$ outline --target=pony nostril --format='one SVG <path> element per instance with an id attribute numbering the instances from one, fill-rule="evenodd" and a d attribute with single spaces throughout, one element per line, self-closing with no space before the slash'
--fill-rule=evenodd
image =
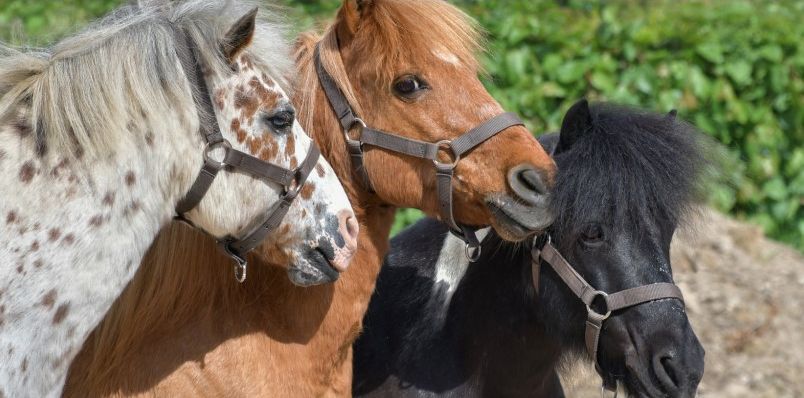
<path id="1" fill-rule="evenodd" d="M 349 237 L 348 241 L 354 242 L 351 246 L 347 241 L 347 247 L 356 247 L 356 243 L 358 238 L 359 232 L 359 225 L 355 216 L 351 216 L 347 218 L 345 223 L 345 227 L 346 232 Z"/>
<path id="2" fill-rule="evenodd" d="M 337 233 L 340 238 L 336 244 L 334 259 L 331 260 L 332 267 L 341 272 L 345 271 L 348 267 L 356 251 L 359 232 L 359 225 L 353 212 L 348 210 L 341 210 L 337 215 L 338 225 L 338 229 Z"/>
<path id="3" fill-rule="evenodd" d="M 674 359 L 672 353 L 666 352 L 653 357 L 653 364 L 654 372 L 661 385 L 663 386 L 666 392 L 675 392 L 679 390 L 681 381 L 678 374 L 677 363 Z"/>
<path id="4" fill-rule="evenodd" d="M 521 164 L 511 169 L 508 173 L 508 178 L 509 185 L 516 195 L 531 205 L 544 205 L 544 195 L 549 194 L 549 189 L 546 180 L 543 176 L 534 166 L 527 164 Z"/>
<path id="5" fill-rule="evenodd" d="M 353 212 L 344 210 L 338 213 L 339 226 L 338 230 L 344 241 L 343 249 L 353 252 L 356 249 L 359 232 L 359 224 Z"/>

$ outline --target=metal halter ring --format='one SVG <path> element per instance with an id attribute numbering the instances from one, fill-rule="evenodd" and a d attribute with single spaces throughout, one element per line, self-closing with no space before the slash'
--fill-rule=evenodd
<path id="1" fill-rule="evenodd" d="M 607 389 L 606 389 L 604 384 L 601 384 L 600 393 L 601 398 L 606 398 L 606 393 Z M 615 390 L 613 391 L 614 395 L 613 394 L 612 398 L 616 398 L 618 397 L 619 387 L 619 382 L 618 380 L 615 386 Z"/>
<path id="2" fill-rule="evenodd" d="M 473 247 L 468 244 L 469 243 L 465 244 L 465 254 L 467 258 L 471 263 L 475 262 L 479 259 L 481 255 L 481 251 L 482 247 L 480 246 Z M 472 249 L 475 249 L 474 254 L 472 254 Z"/>
<path id="3" fill-rule="evenodd" d="M 436 146 L 440 149 L 444 148 L 444 149 L 448 148 L 452 152 L 452 156 L 454 159 L 452 163 L 442 162 L 438 160 L 438 155 L 436 152 L 435 158 L 432 160 L 435 166 L 444 165 L 449 166 L 452 168 L 456 167 L 457 163 L 461 160 L 460 155 L 456 153 L 451 145 L 452 141 L 448 140 L 442 140 L 435 143 Z"/>
<path id="4" fill-rule="evenodd" d="M 213 164 L 217 163 L 219 168 L 224 168 L 225 164 L 223 160 L 219 161 L 210 157 L 211 151 L 219 147 L 223 147 L 227 151 L 232 148 L 232 147 L 229 141 L 225 139 L 220 140 L 222 141 L 214 142 L 210 142 L 206 144 L 203 150 L 203 157 L 205 162 Z"/>
<path id="5" fill-rule="evenodd" d="M 349 128 L 344 130 L 344 134 L 347 141 L 355 141 L 350 137 L 349 133 L 356 125 L 360 126 L 359 129 L 361 133 L 363 129 L 367 128 L 367 125 L 362 119 L 358 118 L 354 118 L 351 125 L 350 124 Z M 356 140 L 358 141 L 360 140 L 360 136 L 358 136 Z M 362 147 L 362 142 L 361 145 Z"/>
<path id="6" fill-rule="evenodd" d="M 594 302 L 594 298 L 599 296 L 603 298 L 606 305 L 607 313 L 603 314 L 598 313 L 588 305 L 585 306 L 589 315 L 594 314 L 602 317 L 601 321 L 607 319 L 610 315 L 612 311 L 610 310 L 606 301 L 608 294 L 602 291 L 598 290 L 593 292 L 594 295 L 592 301 L 591 299 L 589 303 Z"/>

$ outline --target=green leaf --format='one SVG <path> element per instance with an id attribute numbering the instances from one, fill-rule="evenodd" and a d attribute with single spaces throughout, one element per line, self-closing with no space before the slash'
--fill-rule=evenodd
<path id="1" fill-rule="evenodd" d="M 779 201 L 787 198 L 788 192 L 783 179 L 779 177 L 776 177 L 766 182 L 762 187 L 762 190 L 765 195 L 770 198 Z"/>
<path id="2" fill-rule="evenodd" d="M 706 42 L 696 47 L 696 50 L 699 55 L 705 59 L 715 64 L 719 64 L 723 62 L 724 58 L 723 54 L 723 50 L 720 44 L 715 42 Z"/>
<path id="3" fill-rule="evenodd" d="M 751 75 L 752 69 L 751 65 L 747 62 L 743 61 L 738 61 L 731 63 L 727 63 L 725 66 L 725 71 L 737 85 L 743 86 L 749 84 L 751 81 Z"/>
<path id="4" fill-rule="evenodd" d="M 604 92 L 610 92 L 614 91 L 615 87 L 615 81 L 612 76 L 604 72 L 597 71 L 592 73 L 591 80 L 592 85 L 600 90 Z"/>

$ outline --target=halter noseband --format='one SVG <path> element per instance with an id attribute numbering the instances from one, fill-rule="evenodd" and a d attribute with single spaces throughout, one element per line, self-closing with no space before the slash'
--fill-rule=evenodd
<path id="1" fill-rule="evenodd" d="M 452 182 L 455 168 L 464 154 L 507 128 L 524 124 L 514 113 L 504 113 L 496 116 L 475 127 L 453 140 L 444 140 L 434 143 L 415 140 L 368 127 L 364 121 L 356 116 L 346 97 L 321 62 L 319 46 L 316 46 L 314 60 L 317 74 L 326 96 L 344 131 L 348 151 L 352 160 L 353 168 L 362 184 L 369 192 L 374 192 L 371 182 L 364 165 L 363 146 L 367 144 L 412 157 L 431 160 L 435 166 L 436 172 L 439 213 L 443 222 L 447 224 L 452 233 L 466 243 L 466 253 L 471 262 L 477 260 L 480 254 L 480 243 L 473 228 L 456 222 L 453 215 Z M 437 155 L 443 150 L 451 153 L 452 162 L 441 162 Z M 356 128 L 359 134 L 357 139 L 352 139 L 349 132 Z"/>
<path id="2" fill-rule="evenodd" d="M 241 151 L 232 148 L 230 143 L 221 134 L 211 100 L 209 91 L 199 64 L 200 60 L 195 51 L 194 44 L 186 32 L 177 28 L 173 28 L 176 39 L 176 51 L 182 67 L 193 90 L 193 97 L 199 115 L 200 131 L 206 142 L 203 154 L 204 163 L 198 176 L 185 196 L 176 206 L 177 218 L 193 226 L 183 215 L 197 206 L 205 195 L 220 170 L 240 170 L 260 179 L 273 182 L 283 187 L 283 192 L 277 205 L 268 214 L 261 223 L 239 239 L 230 236 L 217 240 L 220 246 L 235 262 L 235 276 L 239 283 L 245 282 L 247 267 L 246 254 L 257 246 L 270 232 L 278 227 L 320 157 L 320 150 L 312 143 L 304 160 L 299 167 L 291 170 L 268 162 Z M 212 150 L 221 147 L 226 151 L 222 161 L 213 160 L 209 155 Z M 205 111 L 210 123 L 204 123 Z"/>
<path id="3" fill-rule="evenodd" d="M 603 387 L 616 393 L 616 381 L 605 376 L 602 372 L 597 356 L 599 339 L 603 323 L 615 311 L 657 300 L 671 298 L 680 300 L 683 306 L 684 301 L 681 290 L 674 283 L 655 283 L 627 289 L 614 293 L 607 293 L 593 288 L 568 262 L 553 245 L 548 235 L 547 241 L 540 250 L 535 241 L 531 251 L 532 262 L 531 266 L 534 287 L 538 295 L 540 274 L 540 258 L 548 263 L 565 284 L 586 306 L 587 316 L 585 331 L 585 342 L 588 353 L 592 356 L 597 371 L 603 379 Z M 593 307 L 593 303 L 598 296 L 605 306 L 604 314 L 597 312 Z"/>

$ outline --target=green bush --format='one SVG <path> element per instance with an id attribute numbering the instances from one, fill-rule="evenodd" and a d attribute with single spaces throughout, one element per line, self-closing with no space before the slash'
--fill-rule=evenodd
<path id="1" fill-rule="evenodd" d="M 490 73 L 489 90 L 508 109 L 518 112 L 529 121 L 534 132 L 557 130 L 564 111 L 581 96 L 627 103 L 661 111 L 678 108 L 679 114 L 725 145 L 736 161 L 727 171 L 732 183 L 712 190 L 711 201 L 716 207 L 761 225 L 770 236 L 804 249 L 804 79 L 804 2 L 794 0 L 770 2 L 758 0 L 718 1 L 688 0 L 683 2 L 669 1 L 569 2 L 564 7 L 548 1 L 465 1 L 466 9 L 489 30 L 491 47 L 486 64 Z"/>
<path id="2" fill-rule="evenodd" d="M 120 0 L 74 0 L 70 1 L 56 0 L 0 0 L 0 40 L 17 44 L 22 44 L 34 46 L 43 46 L 62 36 L 79 28 L 88 22 L 101 16 L 124 2 Z"/>
<path id="3" fill-rule="evenodd" d="M 544 1 L 522 0 L 461 0 L 456 2 L 489 31 L 489 53 L 484 60 L 489 73 L 487 87 L 506 109 L 520 113 L 535 133 L 557 130 L 564 111 L 580 97 L 621 102 L 661 111 L 677 108 L 680 114 L 727 147 L 734 161 L 727 171 L 730 184 L 720 184 L 711 190 L 711 203 L 718 208 L 761 225 L 769 235 L 804 250 L 804 45 L 804 1 L 722 0 L 649 1 L 623 0 L 613 2 L 570 0 Z M 16 31 L 40 44 L 50 41 L 120 4 L 121 0 L 78 0 L 71 2 L 52 0 L 5 0 L 0 16 L 0 39 L 9 40 Z M 283 0 L 296 31 L 310 28 L 314 22 L 333 15 L 339 0 Z M 422 216 L 419 211 L 403 210 L 397 220 L 394 231 Z"/>

